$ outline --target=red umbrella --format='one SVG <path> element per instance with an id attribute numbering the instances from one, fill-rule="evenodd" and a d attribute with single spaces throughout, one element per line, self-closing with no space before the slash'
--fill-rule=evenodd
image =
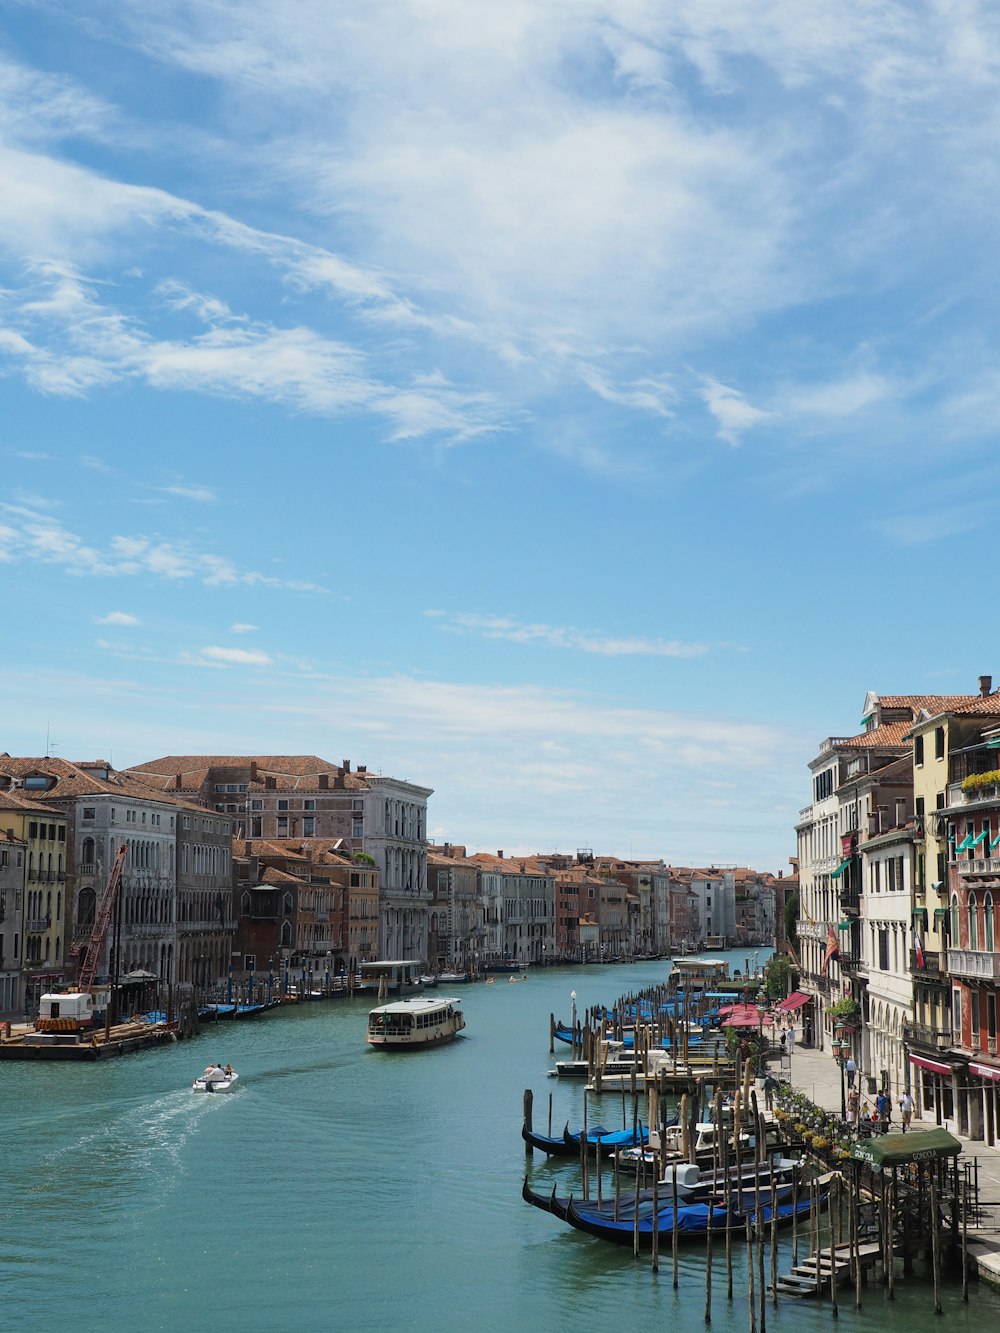
<path id="1" fill-rule="evenodd" d="M 756 1028 L 773 1026 L 774 1020 L 770 1013 L 758 1010 L 754 1005 L 734 1005 L 722 1023 L 723 1027 L 751 1027 Z"/>

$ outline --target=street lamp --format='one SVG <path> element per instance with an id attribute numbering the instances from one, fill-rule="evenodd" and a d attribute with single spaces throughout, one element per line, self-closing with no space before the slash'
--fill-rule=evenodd
<path id="1" fill-rule="evenodd" d="M 845 1075 L 846 1053 L 850 1048 L 850 1044 L 846 1038 L 840 1036 L 838 1029 L 837 1033 L 831 1045 L 834 1056 L 838 1063 L 840 1074 L 841 1118 L 846 1120 L 846 1096 Z"/>

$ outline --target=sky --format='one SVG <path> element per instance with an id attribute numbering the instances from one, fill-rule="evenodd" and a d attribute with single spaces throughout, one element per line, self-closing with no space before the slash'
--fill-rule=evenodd
<path id="1" fill-rule="evenodd" d="M 314 753 L 431 787 L 428 834 L 478 850 L 576 851 L 786 870 L 819 741 L 858 731 L 865 693 L 976 693 L 978 675 L 993 671 L 989 560 L 980 554 L 997 515 L 1000 12 L 974 1 L 802 0 L 365 0 L 8 0 L 0 39 L 0 750 L 130 764 L 172 753 Z"/>

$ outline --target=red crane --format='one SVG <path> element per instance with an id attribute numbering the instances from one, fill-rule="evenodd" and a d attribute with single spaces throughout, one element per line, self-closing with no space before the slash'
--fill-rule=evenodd
<path id="1" fill-rule="evenodd" d="M 92 989 L 121 886 L 123 869 L 128 852 L 128 845 L 124 842 L 118 849 L 93 925 L 83 964 L 79 971 L 78 990 L 84 993 Z"/>

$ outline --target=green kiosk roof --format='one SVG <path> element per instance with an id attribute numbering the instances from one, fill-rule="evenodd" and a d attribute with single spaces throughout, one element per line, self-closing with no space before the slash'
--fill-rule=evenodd
<path id="1" fill-rule="evenodd" d="M 932 1130 L 880 1135 L 855 1143 L 851 1149 L 851 1159 L 878 1168 L 903 1165 L 916 1161 L 936 1159 L 956 1155 L 961 1151 L 961 1142 L 943 1128 L 937 1128 Z"/>

